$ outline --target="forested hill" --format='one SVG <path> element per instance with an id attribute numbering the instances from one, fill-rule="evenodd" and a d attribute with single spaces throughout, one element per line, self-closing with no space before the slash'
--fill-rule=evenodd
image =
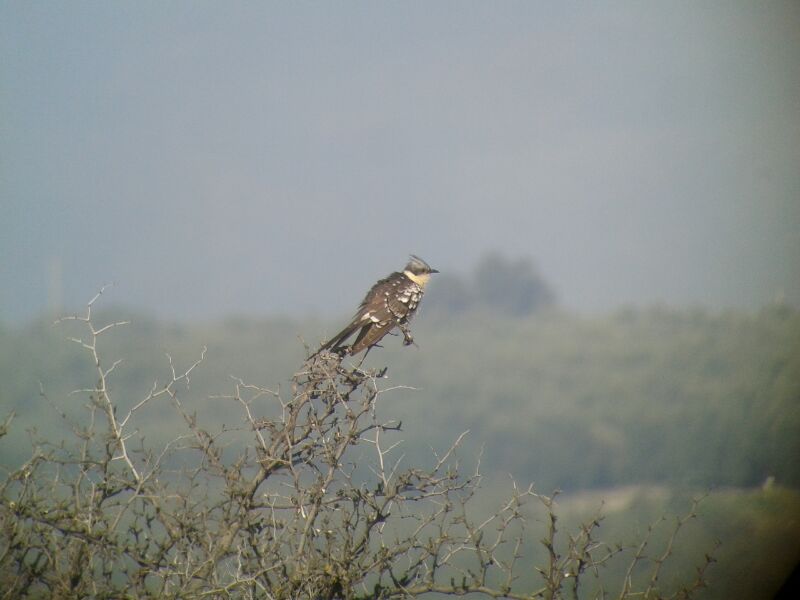
<path id="1" fill-rule="evenodd" d="M 787 307 L 772 307 L 755 314 L 658 309 L 621 311 L 604 317 L 580 317 L 553 310 L 522 317 L 494 316 L 475 308 L 450 317 L 445 311 L 424 312 L 412 326 L 419 347 L 403 348 L 399 338 L 389 338 L 369 355 L 368 364 L 389 367 L 384 387 L 409 386 L 383 395 L 378 408 L 387 416 L 402 421 L 406 460 L 425 460 L 469 428 L 463 456 L 468 459 L 483 451 L 484 469 L 509 471 L 520 479 L 535 481 L 540 489 L 605 487 L 633 482 L 660 482 L 698 486 L 753 486 L 772 476 L 780 484 L 800 488 L 800 339 L 800 313 Z M 169 376 L 168 352 L 178 368 L 190 365 L 207 345 L 209 351 L 182 395 L 202 419 L 230 424 L 230 401 L 216 397 L 231 392 L 235 378 L 278 390 L 302 366 L 304 338 L 312 348 L 339 326 L 341 322 L 233 319 L 213 323 L 179 326 L 116 310 L 97 319 L 131 318 L 132 323 L 103 336 L 100 347 L 107 364 L 122 358 L 111 378 L 112 392 L 123 409 L 144 396 L 154 383 Z M 87 353 L 65 338 L 75 333 L 73 323 L 53 326 L 43 320 L 18 329 L 0 328 L 0 404 L 3 414 L 14 409 L 20 420 L 14 434 L 19 435 L 22 423 L 54 436 L 65 429 L 52 404 L 72 414 L 86 399 L 80 394 L 68 396 L 69 391 L 94 385 Z M 143 414 L 140 426 L 152 441 L 169 440 L 178 418 L 165 402 Z M 8 452 L 30 452 L 17 444 L 3 444 L 3 462 L 15 459 Z M 265 397 L 263 411 L 275 409 Z"/>

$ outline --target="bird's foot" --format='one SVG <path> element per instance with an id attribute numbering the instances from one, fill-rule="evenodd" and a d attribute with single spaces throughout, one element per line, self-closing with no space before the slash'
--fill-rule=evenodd
<path id="1" fill-rule="evenodd" d="M 405 346 L 414 345 L 418 347 L 413 338 L 411 334 L 410 329 L 407 324 L 399 326 L 404 338 L 403 343 Z"/>

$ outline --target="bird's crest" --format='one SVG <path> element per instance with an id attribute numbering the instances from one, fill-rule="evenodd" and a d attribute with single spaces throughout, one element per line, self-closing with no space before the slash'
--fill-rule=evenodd
<path id="1" fill-rule="evenodd" d="M 434 273 L 438 273 L 439 271 L 433 268 L 424 260 L 417 256 L 412 254 L 408 263 L 405 268 L 405 270 L 417 275 Z"/>

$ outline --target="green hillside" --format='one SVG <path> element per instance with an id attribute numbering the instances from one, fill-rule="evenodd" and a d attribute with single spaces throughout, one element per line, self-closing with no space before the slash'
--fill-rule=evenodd
<path id="1" fill-rule="evenodd" d="M 556 312 L 523 318 L 495 317 L 473 311 L 456 317 L 424 315 L 413 325 L 419 347 L 403 348 L 398 338 L 389 338 L 366 359 L 371 366 L 389 366 L 385 387 L 408 386 L 416 389 L 390 392 L 381 407 L 386 416 L 403 421 L 408 460 L 428 460 L 433 449 L 447 444 L 468 429 L 466 457 L 483 450 L 484 465 L 536 483 L 542 489 L 573 490 L 641 482 L 704 486 L 755 486 L 772 476 L 779 485 L 800 486 L 800 315 L 797 311 L 776 307 L 754 314 L 664 310 L 622 311 L 611 316 L 587 318 Z M 101 339 L 106 360 L 122 359 L 111 381 L 121 409 L 143 397 L 154 383 L 169 376 L 168 352 L 178 367 L 189 366 L 207 345 L 206 359 L 193 376 L 186 400 L 209 422 L 229 422 L 230 404 L 216 397 L 231 392 L 234 377 L 276 390 L 302 365 L 304 337 L 311 347 L 336 328 L 336 323 L 233 319 L 207 324 L 173 326 L 133 314 L 130 324 Z M 17 413 L 21 422 L 49 432 L 60 427 L 39 389 L 70 413 L 82 404 L 81 396 L 66 393 L 92 384 L 86 353 L 67 339 L 76 324 L 52 325 L 40 322 L 21 329 L 0 331 L 0 405 Z M 165 403 L 144 415 L 143 426 L 154 440 L 171 434 L 171 408 Z M 106 318 L 130 317 L 122 311 Z M 264 411 L 275 408 L 265 400 Z"/>
<path id="2" fill-rule="evenodd" d="M 383 419 L 402 421 L 403 463 L 431 463 L 434 452 L 446 448 L 462 431 L 469 430 L 459 454 L 466 472 L 481 458 L 487 507 L 496 501 L 509 472 L 519 481 L 533 481 L 541 492 L 562 488 L 565 524 L 574 523 L 604 507 L 603 539 L 631 544 L 662 514 L 681 514 L 693 494 L 710 492 L 693 525 L 679 536 L 676 554 L 663 571 L 664 586 L 683 580 L 720 540 L 705 597 L 722 599 L 745 589 L 748 597 L 770 597 L 798 559 L 800 450 L 800 312 L 776 306 L 755 314 L 658 309 L 621 311 L 610 316 L 584 317 L 553 311 L 525 317 L 493 316 L 478 309 L 451 316 L 436 309 L 413 323 L 418 347 L 403 348 L 399 338 L 389 338 L 367 358 L 368 365 L 389 367 L 377 405 Z M 312 348 L 337 328 L 339 322 L 231 318 L 220 322 L 185 325 L 166 324 L 120 309 L 98 315 L 97 323 L 129 318 L 132 322 L 101 337 L 100 350 L 105 368 L 122 359 L 109 378 L 113 399 L 121 413 L 172 377 L 167 353 L 180 374 L 207 349 L 204 360 L 192 374 L 190 385 L 180 391 L 182 403 L 209 431 L 242 426 L 241 413 L 228 397 L 238 380 L 272 389 L 289 399 L 288 382 L 307 354 L 302 339 Z M 55 325 L 41 320 L 22 328 L 0 328 L 0 417 L 13 410 L 18 415 L 9 434 L 0 441 L 0 464 L 11 465 L 30 457 L 30 436 L 56 441 L 70 435 L 69 421 L 83 419 L 87 392 L 69 392 L 95 385 L 88 353 L 67 338 L 84 334 L 74 321 Z M 137 414 L 136 426 L 151 447 L 161 447 L 181 432 L 182 421 L 165 397 Z M 278 400 L 266 394 L 252 407 L 265 416 L 277 410 Z M 609 563 L 607 581 L 621 581 L 626 565 Z M 225 437 L 233 448 L 247 438 L 231 430 Z"/>

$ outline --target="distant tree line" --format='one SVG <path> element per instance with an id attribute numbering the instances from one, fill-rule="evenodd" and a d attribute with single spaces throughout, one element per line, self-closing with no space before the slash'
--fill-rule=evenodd
<path id="1" fill-rule="evenodd" d="M 452 274 L 444 274 L 438 277 L 426 300 L 426 311 L 454 313 L 485 309 L 507 316 L 526 316 L 556 304 L 556 295 L 550 284 L 542 277 L 533 261 L 525 257 L 510 259 L 498 253 L 489 253 L 482 258 L 468 277 Z"/>

